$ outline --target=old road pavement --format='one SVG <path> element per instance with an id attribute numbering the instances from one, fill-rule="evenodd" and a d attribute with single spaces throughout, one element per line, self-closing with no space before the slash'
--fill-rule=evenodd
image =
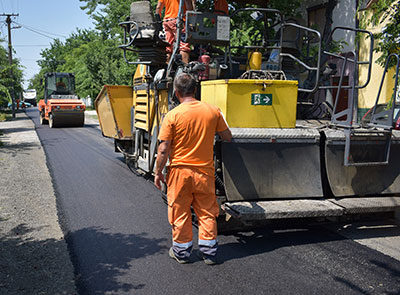
<path id="1" fill-rule="evenodd" d="M 236 232 L 219 236 L 220 252 L 220 265 L 208 266 L 194 257 L 191 264 L 181 265 L 167 256 L 170 243 L 170 229 L 167 219 L 167 208 L 161 198 L 160 193 L 151 182 L 132 173 L 125 165 L 120 155 L 114 152 L 113 142 L 101 136 L 100 130 L 93 125 L 87 124 L 82 128 L 62 128 L 50 129 L 48 125 L 40 125 L 37 110 L 29 109 L 27 113 L 35 123 L 39 137 L 44 148 L 56 193 L 59 215 L 67 240 L 75 272 L 79 294 L 400 294 L 400 264 L 399 260 L 343 236 L 325 226 L 315 225 L 303 226 L 296 230 L 272 230 L 267 228 L 244 232 Z"/>

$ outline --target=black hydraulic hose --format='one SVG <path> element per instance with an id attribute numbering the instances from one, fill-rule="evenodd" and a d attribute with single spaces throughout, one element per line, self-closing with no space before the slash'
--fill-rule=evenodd
<path id="1" fill-rule="evenodd" d="M 215 171 L 215 178 L 216 190 L 219 190 L 220 192 L 225 194 L 225 189 L 224 184 L 222 180 Z"/>

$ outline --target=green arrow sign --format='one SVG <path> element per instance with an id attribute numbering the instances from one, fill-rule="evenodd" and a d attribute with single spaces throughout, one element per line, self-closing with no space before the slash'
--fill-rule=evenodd
<path id="1" fill-rule="evenodd" d="M 272 94 L 260 94 L 254 93 L 252 94 L 251 95 L 251 104 L 254 105 L 272 105 Z"/>

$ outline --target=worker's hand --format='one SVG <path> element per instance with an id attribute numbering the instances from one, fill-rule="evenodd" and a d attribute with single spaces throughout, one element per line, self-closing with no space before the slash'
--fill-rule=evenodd
<path id="1" fill-rule="evenodd" d="M 155 175 L 155 177 L 154 182 L 156 187 L 161 190 L 161 182 L 165 183 L 164 176 L 161 172 Z"/>

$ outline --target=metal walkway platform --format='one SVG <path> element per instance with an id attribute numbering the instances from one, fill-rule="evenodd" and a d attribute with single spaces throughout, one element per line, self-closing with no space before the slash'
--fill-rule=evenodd
<path id="1" fill-rule="evenodd" d="M 224 208 L 227 213 L 243 221 L 252 221 L 274 219 L 304 218 L 323 217 L 335 217 L 344 215 L 379 212 L 387 212 L 400 210 L 400 197 L 395 196 L 389 197 L 352 198 L 332 199 L 320 199 L 282 200 L 260 201 L 251 201 L 229 202 L 224 203 Z"/>

